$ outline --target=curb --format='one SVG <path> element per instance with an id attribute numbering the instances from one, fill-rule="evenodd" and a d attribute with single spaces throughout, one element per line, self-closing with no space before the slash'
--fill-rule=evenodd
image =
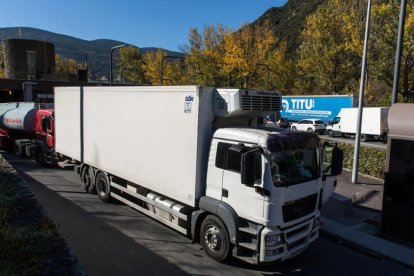
<path id="1" fill-rule="evenodd" d="M 390 259 L 397 262 L 412 268 L 414 268 L 414 249 L 407 246 L 386 240 L 382 238 L 365 233 L 346 226 L 325 217 L 321 217 L 322 224 L 320 230 L 321 233 L 327 236 L 340 240 L 347 244 L 371 255 L 384 259 Z"/>

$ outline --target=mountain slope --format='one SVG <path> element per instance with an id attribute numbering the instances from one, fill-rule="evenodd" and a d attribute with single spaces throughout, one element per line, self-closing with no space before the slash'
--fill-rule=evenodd
<path id="1" fill-rule="evenodd" d="M 315 12 L 320 4 L 321 4 L 327 0 L 289 0 L 283 7 L 276 7 L 268 9 L 265 13 L 251 24 L 257 26 L 262 26 L 266 20 L 269 20 L 274 33 L 277 39 L 282 41 L 286 41 L 287 51 L 287 55 L 291 58 L 295 59 L 297 50 L 301 43 L 300 36 L 307 16 Z"/>
<path id="2" fill-rule="evenodd" d="M 65 35 L 34 28 L 24 27 L 11 27 L 9 28 L 0 28 L 0 41 L 13 38 L 31 39 L 50 42 L 54 44 L 56 53 L 68 58 L 72 58 L 79 62 L 84 62 L 86 57 L 93 79 L 109 74 L 110 52 L 111 48 L 117 45 L 126 44 L 126 43 L 120 41 L 105 39 L 101 39 L 89 41 Z M 140 48 L 141 52 L 153 51 L 158 48 Z M 166 50 L 168 54 L 177 55 L 182 55 L 182 53 L 174 52 Z"/>

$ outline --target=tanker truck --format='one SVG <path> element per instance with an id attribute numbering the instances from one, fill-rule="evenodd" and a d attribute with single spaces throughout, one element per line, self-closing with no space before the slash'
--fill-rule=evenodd
<path id="1" fill-rule="evenodd" d="M 258 127 L 259 118 L 281 110 L 281 95 L 277 92 L 240 89 L 223 89 L 195 86 L 171 86 L 140 87 L 55 87 L 55 115 L 56 155 L 78 161 L 77 171 L 87 192 L 96 192 L 98 197 L 105 202 L 116 199 L 187 236 L 194 242 L 199 242 L 208 256 L 220 263 L 232 256 L 253 264 L 266 263 L 291 258 L 303 252 L 319 235 L 321 205 L 328 199 L 336 182 L 336 175 L 342 172 L 342 159 L 337 148 L 331 149 L 328 167 L 323 165 L 329 145 L 322 145 L 316 134 L 282 129 Z M 152 119 L 154 114 L 166 119 L 154 123 Z"/>
<path id="2" fill-rule="evenodd" d="M 4 149 L 13 149 L 16 155 L 21 156 L 34 157 L 41 163 L 47 163 L 52 164 L 54 161 L 50 150 L 54 148 L 53 125 L 53 105 L 49 104 L 39 104 L 31 102 L 14 102 L 12 103 L 0 103 L 0 147 Z"/>

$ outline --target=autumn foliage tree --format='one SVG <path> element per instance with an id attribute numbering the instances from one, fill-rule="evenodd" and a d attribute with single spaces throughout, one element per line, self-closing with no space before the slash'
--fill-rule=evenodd
<path id="1" fill-rule="evenodd" d="M 361 63 L 362 43 L 361 31 L 363 30 L 358 10 L 353 8 L 352 1 L 332 0 L 328 0 L 314 13 L 307 17 L 305 28 L 302 34 L 302 43 L 299 50 L 298 66 L 300 70 L 300 76 L 297 81 L 300 90 L 305 93 L 321 94 L 342 93 L 353 90 L 355 81 L 357 81 L 359 73 L 359 64 Z"/>
<path id="2" fill-rule="evenodd" d="M 139 49 L 135 47 L 131 46 L 127 46 L 120 49 L 120 57 L 118 66 L 119 70 L 119 74 L 127 81 L 131 81 L 136 84 L 146 84 L 147 81 L 144 70 L 144 62 L 143 57 Z"/>
<path id="3" fill-rule="evenodd" d="M 82 66 L 75 60 L 70 58 L 66 58 L 56 53 L 55 58 L 55 66 L 54 73 L 57 75 L 76 74 L 78 69 Z"/>
<path id="4" fill-rule="evenodd" d="M 275 42 L 275 38 L 269 24 L 265 24 L 261 27 L 250 25 L 243 25 L 240 30 L 224 37 L 224 64 L 223 71 L 228 75 L 231 80 L 228 84 L 239 87 L 251 84 L 256 82 L 253 78 L 257 70 L 258 64 L 264 64 L 272 47 Z"/>
<path id="5" fill-rule="evenodd" d="M 391 94 L 391 89 L 393 84 L 395 53 L 399 20 L 400 1 L 391 0 L 379 3 L 373 6 L 372 11 L 373 16 L 372 37 L 373 44 L 372 51 L 371 71 L 374 77 L 384 82 L 388 86 L 379 97 L 383 97 L 389 101 Z M 399 94 L 403 97 L 399 97 L 400 101 L 409 102 L 414 102 L 414 20 L 413 5 L 410 1 L 407 6 L 406 19 L 404 30 L 403 50 L 402 52 L 400 73 Z"/>

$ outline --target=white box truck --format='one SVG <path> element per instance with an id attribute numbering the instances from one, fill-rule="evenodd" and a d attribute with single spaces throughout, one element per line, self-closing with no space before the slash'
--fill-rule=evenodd
<path id="1" fill-rule="evenodd" d="M 323 153 L 318 136 L 312 133 L 290 132 L 290 130 L 257 128 L 257 117 L 264 116 L 281 109 L 281 97 L 279 92 L 258 91 L 241 89 L 222 89 L 194 86 L 160 87 L 69 87 L 55 88 L 55 116 L 56 156 L 72 158 L 80 163 L 78 170 L 86 190 L 90 192 L 95 191 L 104 202 L 114 198 L 165 224 L 199 242 L 209 256 L 218 261 L 223 261 L 232 255 L 251 263 L 263 263 L 290 258 L 305 250 L 318 236 L 321 204 L 332 194 L 336 174 L 341 171 L 341 157 L 333 154 L 330 178 L 322 172 Z M 165 118 L 154 123 L 154 116 Z"/>
<path id="2" fill-rule="evenodd" d="M 387 140 L 388 126 L 387 119 L 389 108 L 385 107 L 367 107 L 363 109 L 363 113 L 361 125 L 361 141 L 366 141 L 375 139 L 385 141 Z M 357 128 L 358 108 L 342 108 L 339 113 L 332 122 L 329 123 L 325 132 L 331 137 L 336 136 L 351 137 L 355 136 Z"/>

